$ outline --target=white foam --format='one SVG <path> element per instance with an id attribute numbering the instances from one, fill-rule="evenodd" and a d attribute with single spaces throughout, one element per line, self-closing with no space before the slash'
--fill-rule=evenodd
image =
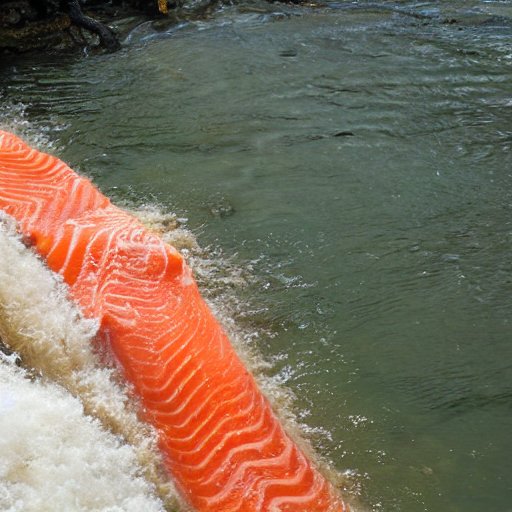
<path id="1" fill-rule="evenodd" d="M 52 139 L 48 135 L 49 133 L 63 130 L 66 126 L 57 120 L 51 118 L 47 120 L 45 125 L 35 125 L 28 120 L 26 111 L 29 106 L 20 102 L 13 102 L 3 97 L 0 91 L 0 129 L 6 131 L 13 133 L 21 138 L 32 146 L 47 151 L 56 148 Z"/>
<path id="2" fill-rule="evenodd" d="M 79 413 L 71 401 L 69 415 L 64 407 L 59 409 L 60 418 L 57 414 L 40 409 L 43 432 L 50 432 L 70 417 L 71 425 L 76 424 L 78 415 L 87 421 L 83 413 L 97 418 L 104 428 L 129 443 L 148 482 L 152 482 L 168 508 L 175 507 L 177 502 L 176 493 L 162 470 L 160 457 L 156 448 L 156 434 L 150 427 L 138 420 L 134 403 L 114 368 L 105 367 L 91 348 L 97 329 L 96 323 L 83 317 L 67 296 L 67 288 L 60 278 L 50 271 L 31 249 L 26 247 L 16 232 L 14 221 L 5 214 L 0 214 L 0 336 L 6 344 L 20 355 L 24 365 L 37 380 L 31 386 L 41 388 L 30 395 L 35 401 L 38 391 L 47 397 L 56 389 L 61 389 L 55 396 L 56 402 L 62 398 L 63 388 L 68 392 L 68 400 L 74 400 L 71 395 L 79 399 L 83 409 Z M 57 459 L 64 456 L 62 464 L 67 466 L 71 458 L 62 454 L 67 450 L 75 451 L 75 458 L 85 456 L 96 449 L 100 461 L 105 447 L 100 441 L 96 447 L 86 435 L 81 442 L 80 437 L 68 436 L 54 454 Z M 44 434 L 38 434 L 35 421 L 29 423 L 31 429 L 23 427 L 29 445 L 31 436 L 36 436 L 42 444 L 48 444 Z M 121 488 L 116 493 L 118 510 L 132 510 L 123 505 L 126 499 Z M 53 493 L 60 493 L 59 481 L 49 475 L 48 487 L 55 486 Z M 34 484 L 44 498 L 49 499 L 45 488 L 41 488 L 43 477 L 41 473 L 39 482 Z M 14 451 L 5 456 L 2 450 L 2 460 L 15 465 Z M 39 381 L 57 383 L 61 388 L 48 388 L 49 384 L 38 384 Z M 87 486 L 87 479 L 80 481 L 77 474 L 76 487 Z M 118 471 L 118 463 L 112 458 L 112 472 Z M 0 438 L 5 436 L 5 425 L 0 424 Z M 6 396 L 1 406 L 8 407 L 10 395 Z M 58 507 L 51 510 L 75 510 L 71 508 Z M 69 466 L 69 474 L 74 476 L 74 466 Z M 98 510 L 85 507 L 76 510 Z M 33 410 L 39 410 L 34 403 Z M 32 464 L 29 458 L 25 463 Z M 75 427 L 68 425 L 70 431 Z"/>
<path id="3" fill-rule="evenodd" d="M 104 430 L 99 422 L 85 415 L 81 402 L 55 384 L 29 380 L 23 371 L 5 363 L 0 366 L 0 510 L 12 512 L 76 511 L 157 512 L 163 510 L 162 502 L 155 496 L 153 487 L 142 477 L 134 449 L 112 434 Z"/>

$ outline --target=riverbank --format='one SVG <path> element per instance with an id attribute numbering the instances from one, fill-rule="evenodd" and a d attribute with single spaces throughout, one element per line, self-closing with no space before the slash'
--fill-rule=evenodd
<path id="1" fill-rule="evenodd" d="M 120 42 L 135 25 L 145 20 L 151 20 L 166 26 L 205 16 L 218 5 L 216 0 L 185 1 L 177 3 L 164 0 L 128 0 L 113 2 L 99 0 L 82 3 L 77 0 L 69 0 L 65 2 L 58 2 L 39 0 L 14 0 L 4 4 L 0 13 L 0 54 L 19 53 L 46 50 L 58 52 L 87 49 L 114 51 L 120 48 Z"/>

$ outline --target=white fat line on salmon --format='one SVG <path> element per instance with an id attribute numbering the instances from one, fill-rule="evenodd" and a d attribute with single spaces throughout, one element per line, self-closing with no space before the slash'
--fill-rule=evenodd
<path id="1" fill-rule="evenodd" d="M 164 501 L 168 510 L 174 510 L 178 507 L 177 494 L 162 469 L 159 453 L 156 447 L 156 435 L 154 430 L 137 418 L 136 405 L 113 367 L 105 367 L 98 354 L 93 351 L 94 341 L 98 328 L 97 323 L 82 316 L 76 306 L 67 298 L 68 290 L 60 277 L 47 268 L 40 258 L 25 244 L 17 232 L 15 220 L 0 211 L 0 336 L 7 346 L 18 353 L 27 369 L 44 382 L 52 382 L 61 386 L 82 402 L 85 413 L 98 419 L 105 428 L 132 445 L 147 481 L 153 484 Z"/>
<path id="2" fill-rule="evenodd" d="M 320 472 L 324 475 L 340 489 L 352 488 L 353 484 L 350 475 L 340 473 L 312 447 L 311 440 L 315 434 L 326 435 L 323 431 L 314 430 L 298 420 L 294 405 L 296 399 L 292 391 L 277 379 L 271 377 L 272 363 L 266 361 L 253 343 L 248 343 L 247 339 L 259 338 L 263 335 L 272 335 L 262 330 L 258 332 L 245 332 L 234 319 L 240 306 L 237 293 L 253 278 L 249 270 L 243 268 L 217 249 L 201 247 L 193 233 L 184 226 L 185 219 L 178 219 L 175 214 L 167 212 L 164 207 L 156 204 L 131 205 L 124 204 L 120 206 L 139 219 L 147 228 L 161 236 L 163 240 L 177 248 L 187 260 L 195 276 L 204 299 L 225 330 L 235 350 L 257 381 L 260 389 L 268 399 L 274 412 L 278 416 L 286 431 L 308 457 L 316 463 Z M 205 402 L 211 400 L 210 395 Z"/>

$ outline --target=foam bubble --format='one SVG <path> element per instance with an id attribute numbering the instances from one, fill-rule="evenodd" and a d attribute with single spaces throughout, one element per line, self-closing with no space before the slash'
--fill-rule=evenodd
<path id="1" fill-rule="evenodd" d="M 14 102 L 4 99 L 2 93 L 0 93 L 0 129 L 6 131 L 10 132 L 20 137 L 33 147 L 39 148 L 41 150 L 56 150 L 55 143 L 49 135 L 50 132 L 59 131 L 65 128 L 64 124 L 49 120 L 46 121 L 47 124 L 38 126 L 29 121 L 27 115 L 27 111 L 28 105 L 20 102 Z"/>
<path id="2" fill-rule="evenodd" d="M 26 372 L 3 362 L 0 366 L 0 451 L 0 509 L 12 512 L 40 512 L 52 510 L 72 511 L 161 512 L 164 504 L 156 497 L 153 487 L 142 477 L 134 449 L 101 427 L 99 421 L 86 416 L 80 401 L 55 384 L 28 379 Z"/>

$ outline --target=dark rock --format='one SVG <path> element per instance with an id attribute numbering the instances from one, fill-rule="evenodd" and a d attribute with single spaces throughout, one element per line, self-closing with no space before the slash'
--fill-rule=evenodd
<path id="1" fill-rule="evenodd" d="M 5 360 L 8 362 L 16 364 L 17 366 L 21 366 L 22 362 L 20 357 L 19 357 L 17 353 L 16 353 L 6 345 L 4 343 L 0 337 L 0 353 L 3 354 Z"/>
<path id="2" fill-rule="evenodd" d="M 72 25 L 68 16 L 62 15 L 53 19 L 25 23 L 20 27 L 0 27 L 0 48 L 12 50 L 18 52 L 24 52 L 36 49 L 42 49 L 59 46 L 70 39 L 67 29 Z"/>
<path id="3" fill-rule="evenodd" d="M 337 137 L 353 136 L 355 135 L 353 132 L 344 130 L 345 131 L 339 131 L 333 134 L 335 135 L 332 136 Z"/>

